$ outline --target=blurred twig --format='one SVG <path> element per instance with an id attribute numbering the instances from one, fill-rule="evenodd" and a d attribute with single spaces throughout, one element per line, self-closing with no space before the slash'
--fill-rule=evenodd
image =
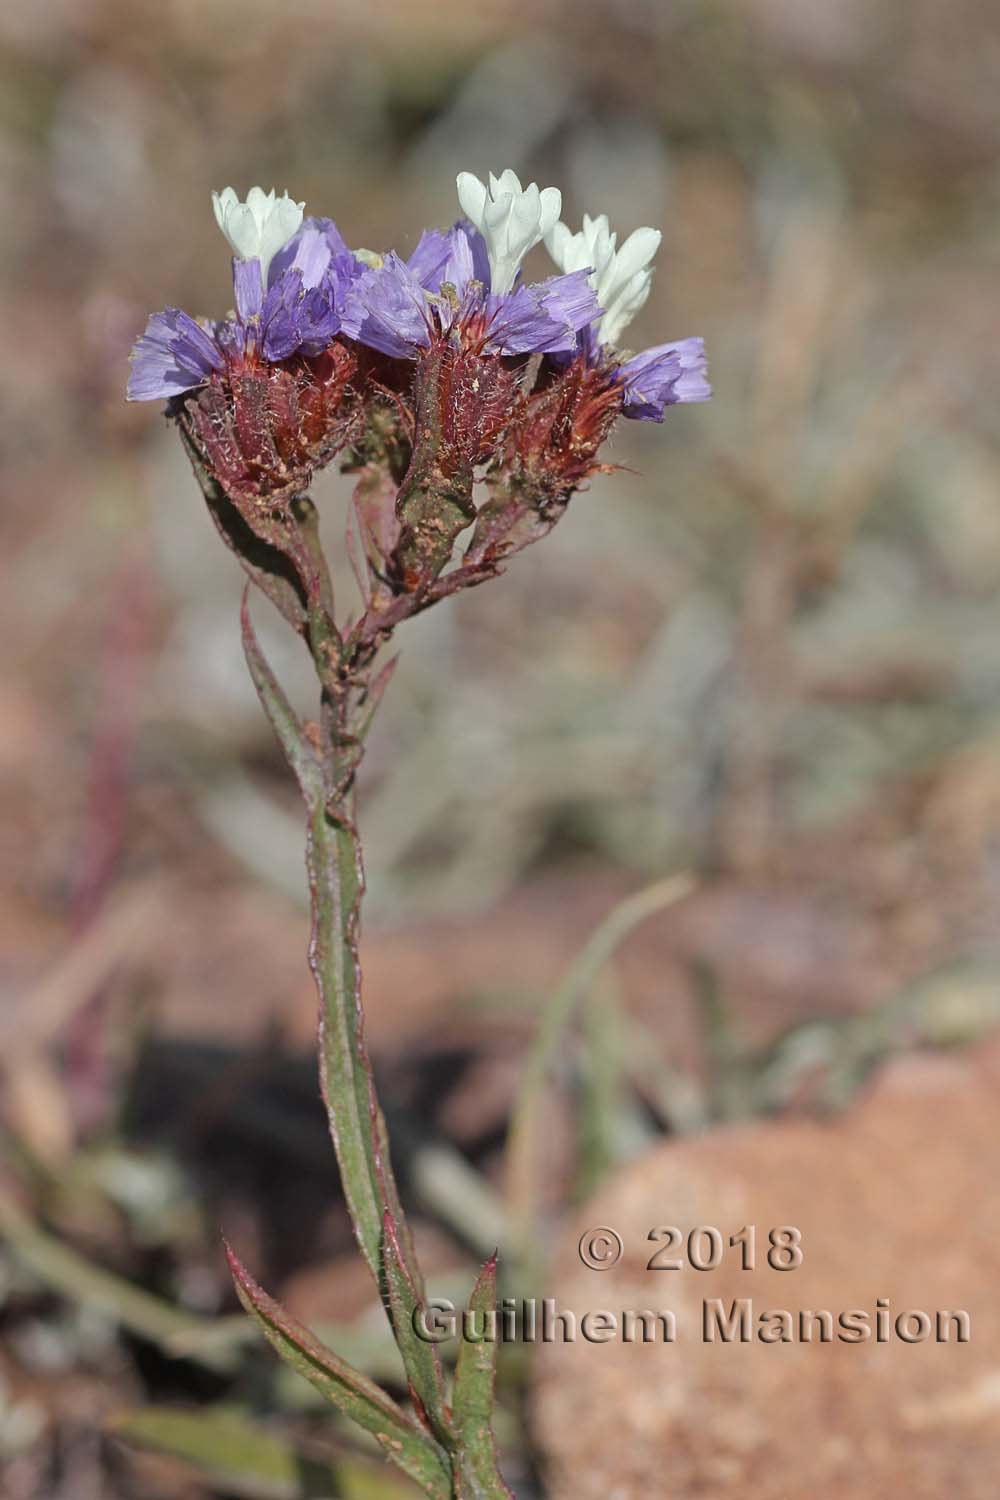
<path id="1" fill-rule="evenodd" d="M 121 963 L 139 950 L 167 899 L 165 882 L 155 878 L 106 903 L 62 958 L 34 988 L 9 1002 L 6 1012 L 0 1019 L 0 1072 L 5 1082 L 6 1110 L 9 1121 L 39 1159 L 50 1163 L 66 1156 L 72 1148 L 75 1131 L 70 1101 L 47 1048 L 107 983 Z"/>
<path id="2" fill-rule="evenodd" d="M 153 1406 L 113 1413 L 106 1421 L 106 1430 L 132 1444 L 184 1460 L 228 1494 L 252 1500 L 320 1500 L 335 1495 L 346 1500 L 406 1500 L 414 1491 L 390 1471 L 352 1459 L 324 1459 L 287 1439 L 231 1412 L 189 1412 Z"/>
<path id="3" fill-rule="evenodd" d="M 518 1252 L 530 1263 L 536 1220 L 536 1171 L 539 1146 L 538 1123 L 546 1082 L 560 1043 L 579 1001 L 586 995 L 619 944 L 641 921 L 690 894 L 696 883 L 690 874 L 679 874 L 656 882 L 625 899 L 596 927 L 543 1010 L 540 1026 L 531 1048 L 512 1115 L 507 1148 L 506 1170 L 507 1198 Z"/>
<path id="4" fill-rule="evenodd" d="M 621 1012 L 622 995 L 613 971 L 609 968 L 594 984 L 583 1014 L 583 1027 L 586 1052 L 583 1062 L 579 1137 L 580 1143 L 575 1195 L 581 1200 L 587 1197 L 618 1161 L 621 1129 L 627 1115 L 628 1103 L 624 1087 L 624 1054 L 625 1038 Z"/>
<path id="5" fill-rule="evenodd" d="M 133 1334 L 153 1344 L 170 1358 L 190 1360 L 218 1373 L 235 1373 L 243 1363 L 245 1346 L 257 1344 L 256 1329 L 242 1314 L 209 1319 L 183 1310 L 94 1263 L 41 1228 L 5 1189 L 0 1188 L 0 1236 L 26 1271 L 69 1300 L 96 1311 Z M 380 1322 L 375 1331 L 352 1325 L 323 1325 L 323 1331 L 363 1373 L 399 1380 L 402 1374 L 397 1349 Z"/>
<path id="6" fill-rule="evenodd" d="M 168 907 L 167 887 L 161 879 L 152 879 L 132 887 L 106 906 L 102 913 L 45 977 L 19 1000 L 15 1000 L 0 1019 L 0 1056 L 8 1068 L 16 1057 L 44 1046 L 56 1035 L 63 1024 L 109 976 L 118 964 L 136 951 L 149 933 L 154 918 Z"/>
<path id="7" fill-rule="evenodd" d="M 110 1319 L 168 1352 L 174 1352 L 174 1340 L 196 1335 L 203 1322 L 90 1261 L 42 1230 L 5 1190 L 0 1187 L 0 1234 L 6 1240 L 17 1258 L 28 1271 L 68 1298 L 101 1312 Z M 227 1358 L 212 1350 L 200 1354 L 201 1362 L 212 1368 L 226 1369 L 232 1366 L 232 1350 Z"/>

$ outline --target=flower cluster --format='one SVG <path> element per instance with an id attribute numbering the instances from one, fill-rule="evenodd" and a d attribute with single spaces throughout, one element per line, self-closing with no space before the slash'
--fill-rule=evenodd
<path id="1" fill-rule="evenodd" d="M 337 335 L 357 336 L 358 324 L 347 310 L 347 292 L 365 269 L 348 250 L 332 220 L 302 219 L 302 206 L 252 188 L 244 205 L 230 188 L 213 196 L 216 218 L 235 253 L 232 264 L 235 313 L 219 322 L 200 322 L 172 307 L 152 316 L 133 350 L 127 394 L 130 400 L 157 400 L 181 395 L 218 377 L 231 377 L 264 364 L 278 365 L 296 355 L 318 355 L 327 349 Z"/>
<path id="2" fill-rule="evenodd" d="M 236 506 L 280 508 L 306 489 L 315 470 L 341 452 L 345 466 L 365 470 L 380 464 L 395 482 L 393 523 L 380 528 L 397 549 L 372 565 L 385 589 L 424 595 L 446 568 L 457 533 L 481 518 L 465 556 L 483 570 L 548 527 L 572 493 L 600 465 L 598 453 L 618 417 L 660 421 L 671 404 L 708 399 L 703 341 L 692 337 L 631 354 L 621 348 L 622 333 L 648 297 L 659 232 L 638 228 L 619 246 L 606 217 L 585 217 L 577 234 L 561 221 L 562 197 L 556 188 L 525 187 L 509 169 L 485 182 L 466 172 L 456 181 L 462 218 L 449 229 L 425 231 L 410 256 L 349 249 L 332 220 L 304 217 L 304 205 L 255 187 L 242 202 L 231 187 L 212 196 L 216 220 L 233 252 L 233 310 L 221 321 L 199 321 L 173 306 L 152 316 L 132 352 L 129 400 L 167 400 L 204 466 Z M 522 274 L 528 251 L 544 243 L 557 273 L 533 283 Z M 472 486 L 484 479 L 490 499 L 477 508 Z"/>

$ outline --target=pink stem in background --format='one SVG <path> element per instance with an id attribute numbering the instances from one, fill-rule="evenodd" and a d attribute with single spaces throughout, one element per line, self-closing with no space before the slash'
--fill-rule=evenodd
<path id="1" fill-rule="evenodd" d="M 109 594 L 111 605 L 104 646 L 90 763 L 89 785 L 78 852 L 71 906 L 72 929 L 77 937 L 89 927 L 102 908 L 113 883 L 125 838 L 143 673 L 149 647 L 151 582 L 147 563 L 133 555 L 126 559 Z M 65 1083 L 76 1128 L 87 1136 L 106 1122 L 110 1105 L 113 1074 L 107 1038 L 107 987 L 102 987 L 89 998 L 67 1025 L 64 1035 Z"/>

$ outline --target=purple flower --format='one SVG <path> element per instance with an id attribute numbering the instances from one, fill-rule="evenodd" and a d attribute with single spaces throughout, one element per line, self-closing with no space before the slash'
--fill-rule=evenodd
<path id="1" fill-rule="evenodd" d="M 305 220 L 298 231 L 273 258 L 268 279 L 269 285 L 286 270 L 296 268 L 302 272 L 304 285 L 308 288 L 318 285 L 332 263 L 342 273 L 349 263 L 358 275 L 363 268 L 354 258 L 333 221 L 327 218 L 310 217 Z"/>
<path id="2" fill-rule="evenodd" d="M 619 249 L 606 214 L 593 217 L 584 214 L 582 230 L 574 234 L 562 221 L 552 227 L 544 241 L 559 269 L 566 273 L 586 268 L 600 307 L 600 319 L 581 334 L 577 348 L 590 368 L 604 367 L 613 381 L 623 387 L 623 414 L 632 419 L 662 421 L 667 405 L 708 400 L 712 391 L 707 379 L 703 340 L 691 338 L 654 347 L 624 361 L 616 350 L 622 333 L 648 299 L 653 275 L 652 262 L 662 240 L 660 232 L 646 225 L 632 232 Z"/>
<path id="3" fill-rule="evenodd" d="M 429 294 L 438 294 L 443 284 L 450 284 L 458 294 L 464 295 L 473 280 L 485 288 L 490 287 L 490 268 L 485 241 L 466 220 L 460 220 L 446 232 L 436 230 L 424 231 L 416 248 L 406 264 Z"/>
<path id="4" fill-rule="evenodd" d="M 637 420 L 662 421 L 667 405 L 706 401 L 712 394 L 708 380 L 704 344 L 700 336 L 650 348 L 624 362 L 615 370 L 615 378 L 624 388 L 623 415 Z"/>
<path id="5" fill-rule="evenodd" d="M 703 340 L 697 336 L 653 347 L 623 361 L 617 350 L 600 340 L 594 326 L 590 325 L 579 334 L 573 355 L 557 354 L 553 362 L 565 369 L 578 357 L 590 369 L 603 371 L 609 384 L 621 386 L 623 392 L 622 415 L 635 420 L 663 421 L 667 405 L 700 402 L 710 399 L 712 390 L 707 378 L 707 365 Z"/>
<path id="6" fill-rule="evenodd" d="M 358 327 L 357 337 L 359 341 L 391 357 L 403 358 L 414 357 L 417 346 L 429 344 L 430 338 L 430 299 L 420 279 L 395 252 L 388 252 L 380 267 L 367 269 L 353 285 L 347 296 L 347 311 Z"/>
<path id="7" fill-rule="evenodd" d="M 298 353 L 308 356 L 320 354 L 338 333 L 356 338 L 358 325 L 345 308 L 349 288 L 365 268 L 352 256 L 331 220 L 308 219 L 271 260 L 265 288 L 259 259 L 233 258 L 234 317 L 204 327 L 173 307 L 152 315 L 132 351 L 127 396 L 132 401 L 166 399 L 206 383 L 212 374 L 254 359 L 276 364 Z"/>
<path id="8" fill-rule="evenodd" d="M 321 353 L 343 325 L 336 307 L 336 288 L 328 283 L 326 269 L 317 285 L 307 285 L 305 277 L 311 273 L 294 264 L 276 274 L 265 293 L 257 261 L 233 261 L 233 278 L 236 318 L 217 327 L 216 336 L 222 346 L 245 358 L 260 355 L 269 363 L 277 363 L 297 352 L 309 355 Z"/>
<path id="9" fill-rule="evenodd" d="M 575 348 L 578 333 L 599 315 L 599 308 L 584 272 L 555 276 L 539 284 L 521 284 L 502 294 L 489 293 L 489 267 L 484 240 L 467 224 L 461 221 L 446 233 L 426 231 L 407 262 L 391 251 L 381 265 L 365 272 L 350 286 L 345 306 L 359 326 L 358 340 L 394 358 L 411 358 L 429 345 L 435 333 L 463 335 L 493 353 L 510 355 L 567 351 Z"/>
<path id="10" fill-rule="evenodd" d="M 131 366 L 126 398 L 133 401 L 161 399 L 205 383 L 213 373 L 224 369 L 225 356 L 217 341 L 186 313 L 176 308 L 169 308 L 149 318 L 145 331 L 136 342 L 130 357 Z"/>
<path id="11" fill-rule="evenodd" d="M 540 283 L 518 285 L 509 294 L 489 294 L 485 304 L 490 321 L 491 335 L 506 354 L 555 353 L 573 349 L 579 332 L 593 321 L 597 304 L 588 282 L 587 271 L 554 276 Z"/>

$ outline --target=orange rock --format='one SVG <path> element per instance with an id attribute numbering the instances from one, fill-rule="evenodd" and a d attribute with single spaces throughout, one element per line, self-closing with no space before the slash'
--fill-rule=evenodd
<path id="1" fill-rule="evenodd" d="M 666 1144 L 636 1161 L 593 1199 L 561 1248 L 549 1288 L 560 1310 L 666 1310 L 676 1318 L 675 1341 L 637 1342 L 566 1342 L 538 1348 L 534 1410 L 554 1499 L 752 1496 L 756 1499 L 877 1500 L 904 1494 L 908 1500 L 996 1500 L 1000 1470 L 1000 1190 L 994 1154 L 1000 1131 L 1000 1042 L 971 1054 L 900 1059 L 848 1114 L 828 1124 L 796 1119 L 723 1130 Z M 687 1248 L 648 1238 L 651 1229 L 674 1225 L 685 1235 L 698 1226 L 716 1226 L 724 1239 L 719 1269 L 700 1271 L 687 1264 Z M 616 1229 L 625 1247 L 619 1263 L 601 1273 L 584 1267 L 577 1250 L 582 1233 L 599 1225 Z M 789 1225 L 801 1232 L 801 1266 L 784 1272 L 767 1265 L 768 1232 Z M 756 1225 L 756 1269 L 744 1270 L 728 1238 L 746 1225 Z M 740 1307 L 749 1298 L 747 1341 L 722 1342 L 717 1331 Z M 831 1312 L 832 1342 L 820 1342 L 820 1323 L 799 1323 L 804 1310 Z M 870 1335 L 856 1342 L 841 1314 L 866 1313 Z M 648 1270 L 651 1255 L 682 1260 L 677 1270 Z M 712 1259 L 712 1236 L 694 1240 L 695 1257 Z M 937 1315 L 967 1313 L 970 1340 L 960 1342 L 961 1320 Z M 907 1343 L 923 1326 L 918 1311 L 932 1320 L 928 1338 Z M 790 1342 L 762 1341 L 791 1331 Z M 783 1309 L 790 1318 L 763 1317 Z"/>

